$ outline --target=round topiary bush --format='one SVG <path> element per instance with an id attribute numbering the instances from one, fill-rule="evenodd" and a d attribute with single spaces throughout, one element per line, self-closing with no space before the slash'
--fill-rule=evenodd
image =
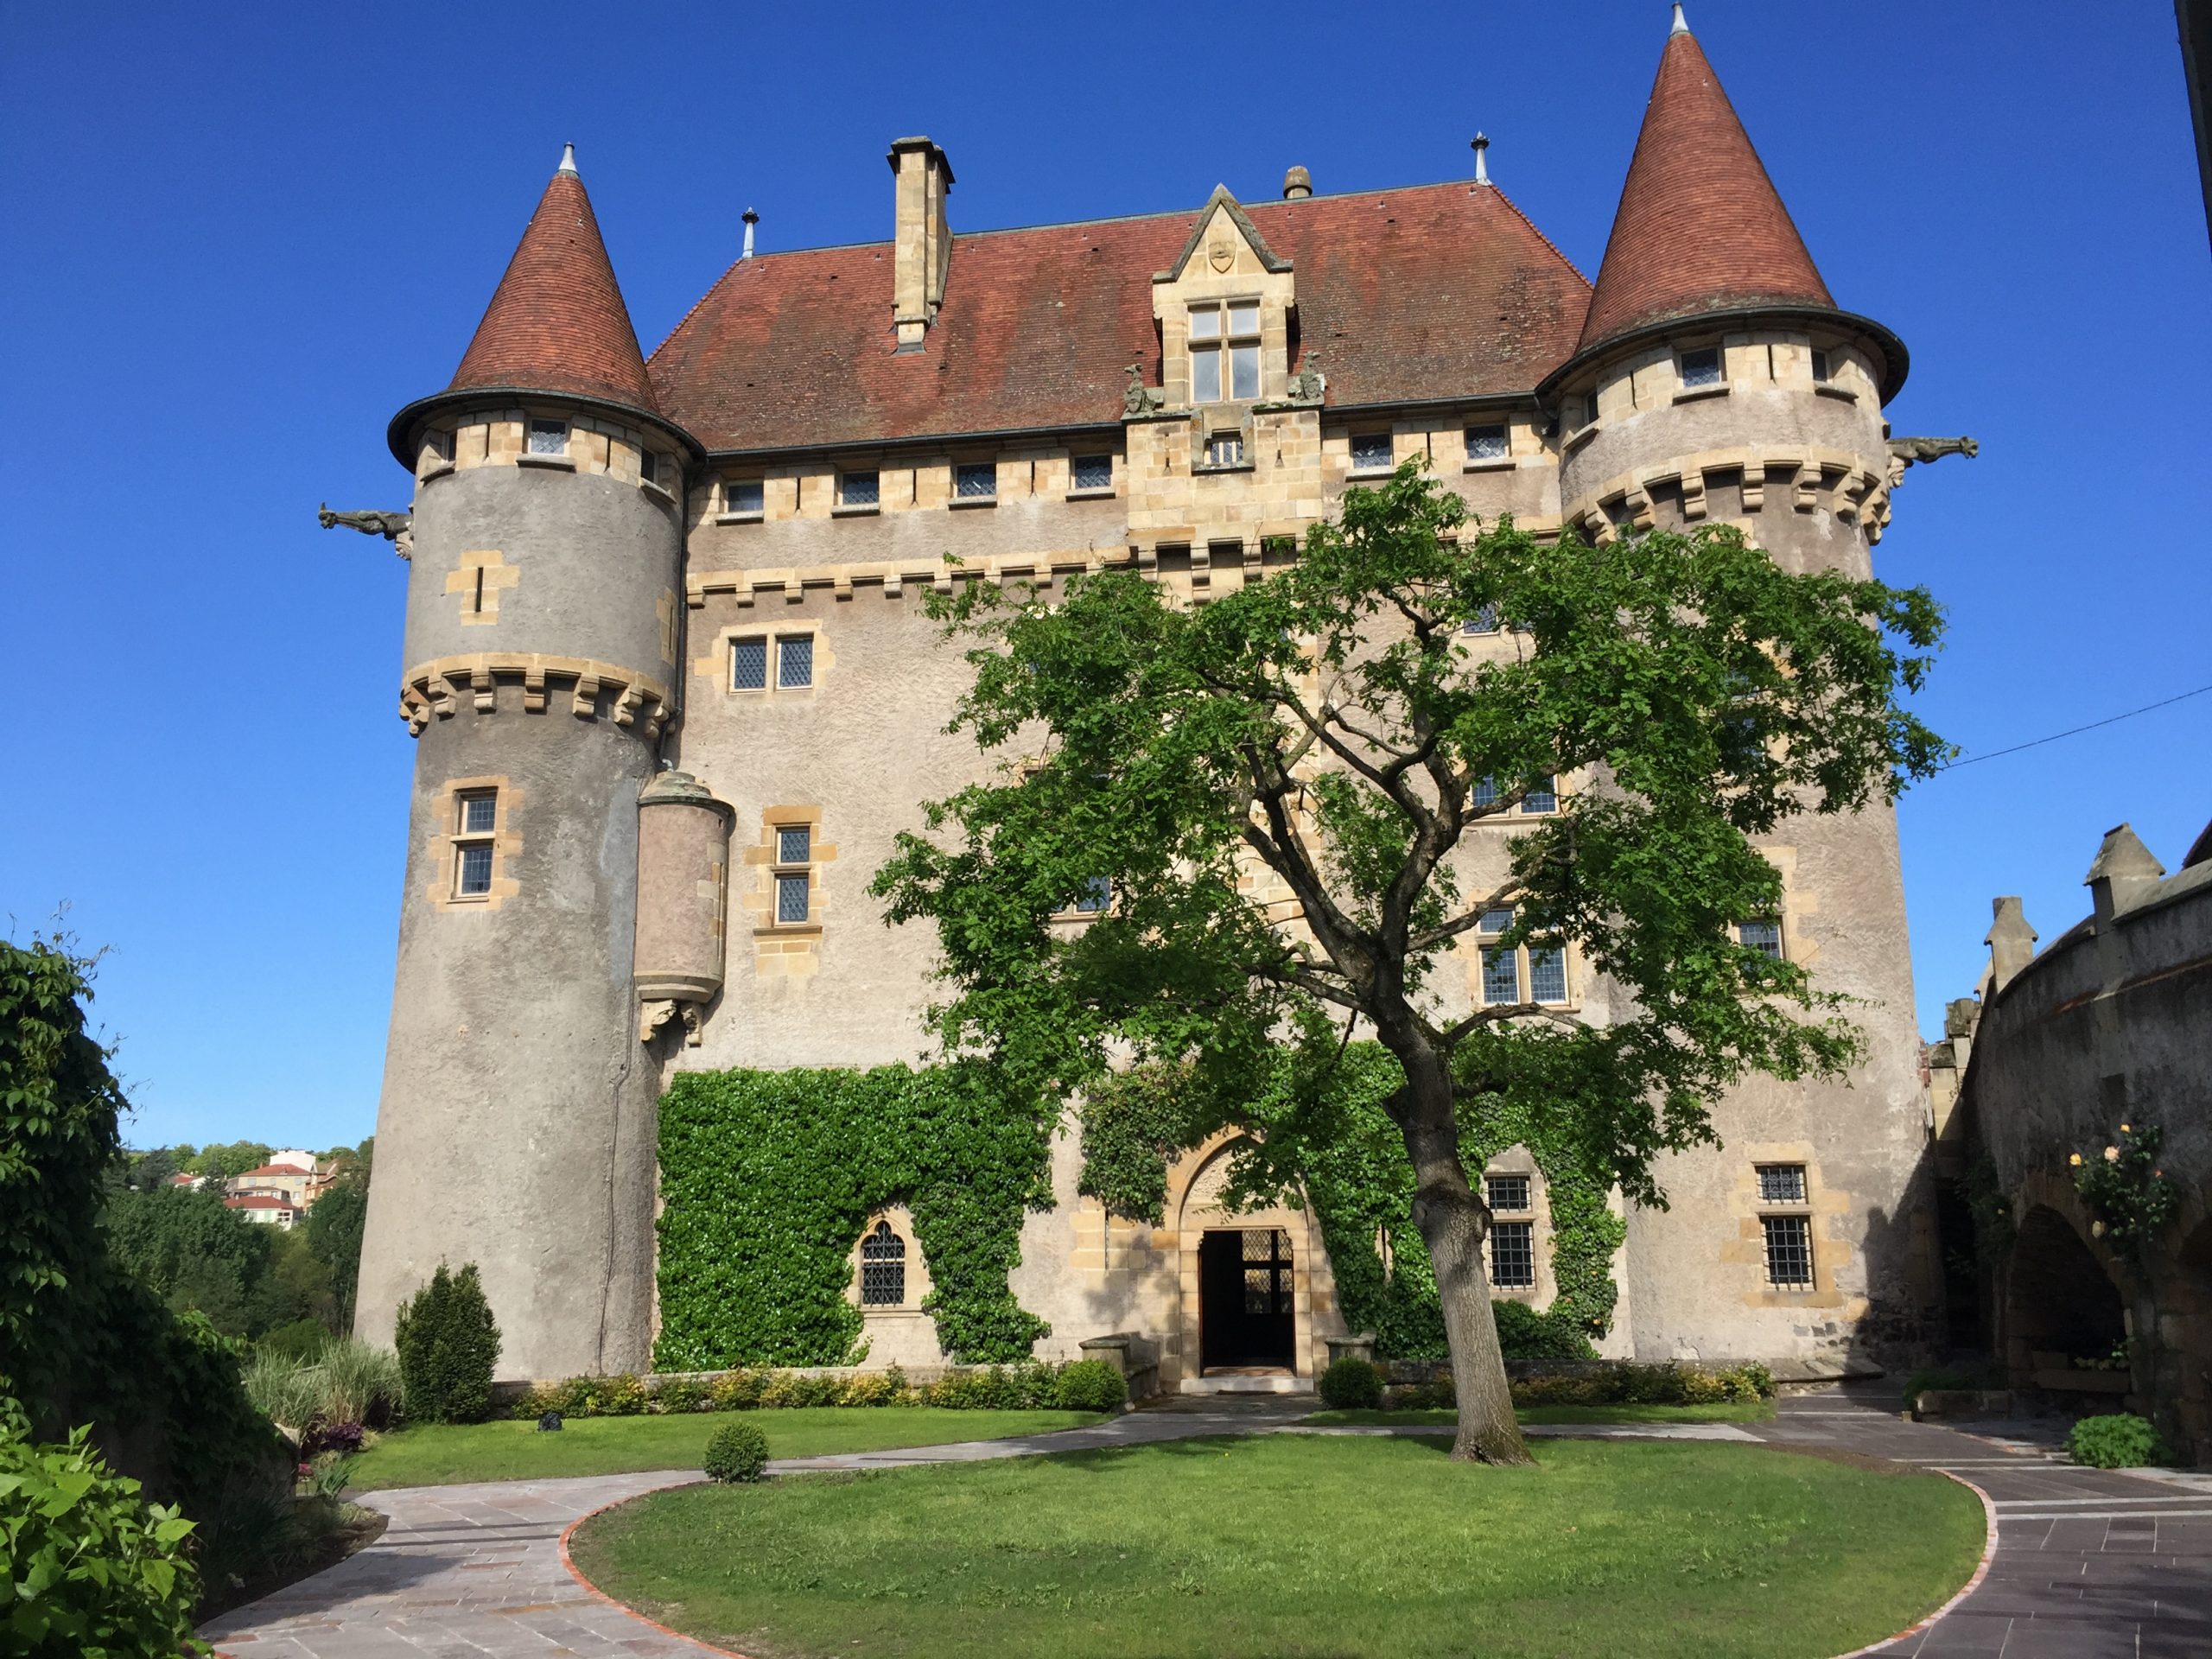
<path id="1" fill-rule="evenodd" d="M 703 1462 L 703 1471 L 714 1480 L 727 1483 L 759 1482 L 766 1474 L 769 1450 L 763 1430 L 750 1421 L 736 1421 L 719 1427 L 709 1439 Z"/>
<path id="2" fill-rule="evenodd" d="M 1122 1374 L 1106 1360 L 1089 1359 L 1070 1363 L 1060 1370 L 1052 1386 L 1052 1403 L 1059 1409 L 1090 1412 L 1117 1412 L 1127 1400 L 1127 1384 Z"/>
<path id="3" fill-rule="evenodd" d="M 1326 1408 L 1337 1410 L 1379 1408 L 1383 1400 L 1383 1376 L 1376 1364 L 1355 1357 L 1344 1357 L 1329 1364 L 1318 1384 L 1320 1399 Z"/>
<path id="4" fill-rule="evenodd" d="M 2074 1464 L 2105 1469 L 2129 1468 L 2166 1462 L 2168 1452 L 2153 1426 L 2142 1416 L 2123 1413 L 2090 1417 L 2075 1423 L 2069 1439 L 2069 1453 Z"/>

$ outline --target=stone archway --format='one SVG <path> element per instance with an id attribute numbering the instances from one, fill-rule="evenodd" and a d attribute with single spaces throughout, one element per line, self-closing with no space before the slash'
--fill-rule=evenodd
<path id="1" fill-rule="evenodd" d="M 1215 1295 L 1224 1294 L 1224 1258 L 1238 1254 L 1223 1234 L 1280 1235 L 1267 1251 L 1263 1271 L 1288 1280 L 1291 1304 L 1288 1363 L 1280 1368 L 1282 1387 L 1309 1387 L 1315 1371 L 1317 1294 L 1325 1314 L 1334 1304 L 1309 1211 L 1278 1205 L 1251 1211 L 1230 1211 L 1224 1203 L 1230 1160 L 1240 1135 L 1233 1131 L 1217 1135 L 1181 1160 L 1170 1173 L 1168 1214 L 1175 1229 L 1179 1287 L 1175 1325 L 1162 1358 L 1162 1385 L 1192 1391 L 1237 1386 L 1265 1386 L 1268 1379 L 1245 1375 L 1206 1378 L 1205 1344 L 1208 1265 L 1214 1267 Z M 1233 1366 L 1224 1369 L 1243 1373 L 1275 1370 L 1270 1366 Z M 1290 1258 L 1287 1274 L 1277 1263 L 1282 1253 Z M 1210 1263 L 1207 1237 L 1216 1236 Z"/>
<path id="2" fill-rule="evenodd" d="M 2048 1204 L 2036 1204 L 2021 1218 L 2012 1249 L 2005 1284 L 2006 1365 L 2015 1384 L 2053 1387 L 2056 1376 L 2086 1392 L 2126 1392 L 2126 1373 L 2118 1373 L 2113 1384 L 2092 1384 L 2095 1373 L 2068 1378 L 2073 1361 L 2102 1358 L 2129 1335 L 2124 1294 L 2072 1219 Z"/>

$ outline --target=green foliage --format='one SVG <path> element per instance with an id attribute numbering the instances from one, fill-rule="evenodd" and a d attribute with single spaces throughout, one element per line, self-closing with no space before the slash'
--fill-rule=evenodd
<path id="1" fill-rule="evenodd" d="M 1774 1398 L 1777 1389 L 1770 1370 L 1758 1363 L 1726 1368 L 1609 1362 L 1556 1372 L 1511 1377 L 1509 1385 L 1515 1407 L 1640 1405 L 1670 1406 L 1748 1403 Z M 1427 1381 L 1394 1390 L 1392 1405 L 1409 1408 L 1448 1408 L 1453 1404 L 1453 1389 L 1449 1374 L 1440 1373 Z"/>
<path id="2" fill-rule="evenodd" d="M 1993 1267 L 2008 1259 L 2017 1231 L 2011 1198 L 2005 1194 L 1993 1160 L 1986 1148 L 1978 1147 L 1967 1166 L 1961 1185 L 1973 1222 L 1974 1257 L 1983 1267 Z"/>
<path id="3" fill-rule="evenodd" d="M 717 1427 L 709 1440 L 703 1461 L 703 1471 L 712 1478 L 723 1483 L 754 1483 L 765 1478 L 769 1455 L 766 1437 L 757 1425 L 739 1420 Z"/>
<path id="4" fill-rule="evenodd" d="M 302 1359 L 262 1348 L 245 1370 L 245 1386 L 257 1408 L 274 1421 L 298 1432 L 346 1424 L 384 1427 L 397 1418 L 403 1391 L 400 1367 L 395 1355 L 356 1339 L 327 1341 L 311 1359 Z"/>
<path id="5" fill-rule="evenodd" d="M 2158 1165 L 2164 1132 L 2158 1123 L 2146 1122 L 2138 1125 L 2120 1124 L 2113 1141 L 2100 1151 L 2071 1154 L 2075 1185 L 2113 1249 L 2123 1256 L 2139 1260 L 2146 1244 L 2179 1211 L 2180 1197 Z"/>
<path id="6" fill-rule="evenodd" d="M 313 1363 L 334 1341 L 329 1329 L 321 1320 L 307 1317 L 264 1332 L 253 1346 L 256 1356 L 276 1356 L 296 1363 Z"/>
<path id="7" fill-rule="evenodd" d="M 427 1422 L 477 1422 L 490 1414 L 492 1382 L 501 1339 L 474 1263 L 465 1264 L 456 1273 L 442 1263 L 432 1277 L 398 1313 L 395 1338 L 404 1408 L 410 1420 Z"/>
<path id="8" fill-rule="evenodd" d="M 107 1224 L 113 1258 L 178 1313 L 196 1310 L 227 1336 L 254 1336 L 283 1321 L 269 1281 L 273 1244 L 279 1230 L 251 1222 L 224 1206 L 222 1192 L 212 1184 L 201 1189 L 170 1188 L 117 1193 L 111 1198 Z"/>
<path id="9" fill-rule="evenodd" d="M 1052 1382 L 1052 1404 L 1061 1410 L 1118 1412 L 1128 1399 L 1126 1378 L 1111 1363 L 1101 1359 L 1075 1361 L 1063 1367 Z"/>
<path id="10" fill-rule="evenodd" d="M 1334 1410 L 1373 1409 L 1382 1404 L 1385 1381 L 1381 1370 L 1369 1361 L 1348 1355 L 1332 1361 L 1324 1372 L 1317 1387 L 1323 1406 Z"/>
<path id="11" fill-rule="evenodd" d="M 247 1398 L 238 1378 L 239 1347 L 197 1313 L 178 1316 L 111 1259 L 103 1217 L 119 1154 L 118 1118 L 125 1103 L 101 1050 L 84 1029 L 89 965 L 58 942 L 35 940 L 28 947 L 0 940 L 0 1349 L 11 1375 L 0 1378 L 0 1396 L 22 1403 L 33 1435 L 53 1440 L 68 1426 L 92 1423 L 155 1499 L 176 1502 L 197 1523 L 209 1561 L 251 1560 L 256 1539 L 232 1522 L 253 1492 L 284 1487 L 282 1442 Z"/>
<path id="12" fill-rule="evenodd" d="M 268 1164 L 276 1150 L 264 1143 L 241 1141 L 226 1145 L 210 1145 L 183 1161 L 181 1167 L 187 1173 L 206 1175 L 217 1183 Z"/>
<path id="13" fill-rule="evenodd" d="M 849 1297 L 852 1252 L 870 1215 L 894 1203 L 908 1205 L 934 1288 L 925 1302 L 947 1352 L 969 1362 L 1020 1359 L 1050 1327 L 1019 1306 L 1008 1287 L 1026 1210 L 1049 1203 L 1047 1150 L 1058 1109 L 982 1065 L 955 1065 L 927 1068 L 679 1073 L 660 1106 L 660 1329 L 654 1357 L 664 1370 L 690 1371 L 758 1364 L 837 1364 L 853 1360 L 862 1318 Z"/>
<path id="14" fill-rule="evenodd" d="M 1572 1315 L 1562 1313 L 1557 1307 L 1541 1313 L 1521 1302 L 1497 1297 L 1491 1305 L 1503 1357 L 1508 1361 L 1590 1360 L 1598 1356 Z"/>
<path id="15" fill-rule="evenodd" d="M 1205 1126 L 1193 1121 L 1186 1067 L 1152 1065 L 1108 1074 L 1090 1084 L 1081 1109 L 1083 1162 L 1078 1179 L 1078 1192 L 1096 1198 L 1114 1213 L 1159 1225 L 1164 1218 L 1166 1169 L 1171 1158 L 1205 1138 Z"/>
<path id="16" fill-rule="evenodd" d="M 1908 1410 L 1915 1408 L 1921 1394 L 1932 1391 L 1976 1391 L 2002 1389 L 2006 1385 L 2003 1369 L 1992 1362 L 1976 1365 L 1923 1366 L 1910 1372 L 1904 1382 L 1903 1397 Z"/>
<path id="17" fill-rule="evenodd" d="M 342 1177 L 321 1194 L 308 1212 L 306 1225 L 307 1247 L 327 1271 L 333 1303 L 332 1327 L 341 1333 L 352 1331 L 367 1201 L 366 1164 L 355 1164 L 358 1178 Z"/>
<path id="18" fill-rule="evenodd" d="M 2075 1465 L 2107 1469 L 2119 1469 L 2165 1464 L 2171 1456 L 2152 1424 L 2139 1415 L 2120 1413 L 2084 1418 L 2075 1425 L 2069 1437 L 2069 1455 Z"/>
<path id="19" fill-rule="evenodd" d="M 37 1444 L 21 1406 L 0 1398 L 0 1551 L 9 1604 L 0 1613 L 0 1648 L 27 1659 L 142 1659 L 211 1649 L 190 1637 L 199 1582 L 188 1541 L 194 1525 L 175 1509 L 145 1503 L 139 1481 L 116 1475 L 91 1446 L 88 1427 L 76 1427 L 63 1444 Z"/>

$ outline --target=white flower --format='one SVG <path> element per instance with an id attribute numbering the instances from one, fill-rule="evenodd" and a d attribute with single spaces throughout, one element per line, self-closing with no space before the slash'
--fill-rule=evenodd
<path id="1" fill-rule="evenodd" d="M 2104 1149 L 2104 1158 L 2108 1162 L 2116 1161 L 2119 1155 L 2119 1150 L 2116 1146 L 2109 1146 Z"/>

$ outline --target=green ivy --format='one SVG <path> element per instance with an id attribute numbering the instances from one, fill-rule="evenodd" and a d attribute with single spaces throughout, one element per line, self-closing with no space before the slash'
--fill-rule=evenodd
<path id="1" fill-rule="evenodd" d="M 957 1064 L 920 1068 L 680 1073 L 661 1103 L 659 1143 L 663 1211 L 658 1225 L 661 1328 L 654 1355 L 660 1370 L 701 1371 L 740 1366 L 844 1364 L 857 1360 L 862 1315 L 848 1298 L 851 1253 L 870 1214 L 894 1203 L 907 1205 L 934 1288 L 925 1301 L 945 1352 L 968 1363 L 1022 1360 L 1050 1327 L 1019 1306 L 1009 1287 L 1026 1211 L 1050 1206 L 1049 1143 L 1057 1116 L 1046 1103 L 1015 1092 L 983 1066 Z"/>
<path id="2" fill-rule="evenodd" d="M 1440 1360 L 1448 1353 L 1433 1270 L 1411 1215 L 1414 1177 L 1401 1135 L 1382 1104 L 1402 1080 L 1397 1064 L 1378 1044 L 1347 1045 L 1333 1071 L 1331 1100 L 1318 1111 L 1306 1102 L 1301 1135 L 1281 1138 L 1300 1148 L 1293 1162 L 1265 1155 L 1268 1120 L 1294 1109 L 1280 1097 L 1290 1085 L 1282 1078 L 1255 1090 L 1248 1124 L 1263 1138 L 1248 1145 L 1231 1173 L 1231 1200 L 1304 1194 L 1319 1225 L 1349 1327 L 1376 1332 L 1378 1354 L 1389 1358 Z M 1594 1337 L 1608 1330 L 1618 1298 L 1611 1260 L 1625 1236 L 1624 1223 L 1606 1207 L 1610 1179 L 1581 1154 L 1571 1136 L 1529 1109 L 1486 1096 L 1471 1102 L 1462 1119 L 1462 1156 L 1471 1172 L 1516 1143 L 1529 1149 L 1545 1179 L 1550 1209 L 1555 1315 Z M 1173 1068 L 1140 1067 L 1092 1093 L 1083 1111 L 1084 1171 L 1078 1188 L 1121 1212 L 1156 1223 L 1162 1218 L 1166 1162 L 1192 1141 L 1191 1116 L 1176 1105 L 1183 1074 Z M 1310 1124 L 1323 1118 L 1333 1132 L 1317 1137 Z"/>

